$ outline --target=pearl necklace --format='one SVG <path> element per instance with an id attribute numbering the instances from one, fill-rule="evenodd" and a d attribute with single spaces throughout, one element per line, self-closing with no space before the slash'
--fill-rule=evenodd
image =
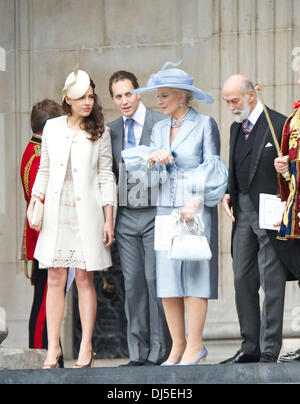
<path id="1" fill-rule="evenodd" d="M 181 126 L 185 120 L 190 108 L 188 108 L 186 112 L 180 119 L 176 121 L 172 115 L 171 126 L 173 128 L 177 128 Z"/>

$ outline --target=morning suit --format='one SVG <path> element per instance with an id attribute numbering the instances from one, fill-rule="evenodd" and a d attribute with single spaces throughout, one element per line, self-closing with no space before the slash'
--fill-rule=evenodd
<path id="1" fill-rule="evenodd" d="M 204 231 L 209 241 L 213 256 L 212 261 L 180 261 L 167 259 L 168 251 L 156 251 L 157 288 L 159 297 L 180 297 L 189 296 L 213 299 L 218 298 L 218 222 L 216 206 L 222 198 L 227 186 L 227 170 L 224 160 L 219 156 L 220 150 L 220 138 L 217 125 L 213 118 L 198 113 L 191 107 L 172 144 L 170 144 L 171 117 L 157 123 L 153 128 L 150 147 L 141 146 L 134 149 L 129 149 L 122 152 L 128 170 L 133 171 L 134 169 L 147 170 L 147 157 L 152 151 L 164 149 L 175 158 L 173 163 L 166 166 L 155 165 L 152 172 L 158 174 L 156 178 L 160 185 L 157 202 L 157 215 L 170 215 L 174 209 L 182 209 L 191 198 L 195 195 L 199 196 L 202 200 L 200 211 L 205 227 Z M 151 175 L 151 180 L 155 186 L 155 175 Z"/>
<path id="2" fill-rule="evenodd" d="M 277 176 L 274 166 L 274 160 L 277 156 L 275 145 L 264 112 L 261 112 L 251 131 L 248 140 L 246 140 L 241 124 L 234 122 L 231 127 L 230 134 L 230 146 L 228 192 L 236 221 L 233 226 L 232 239 L 232 246 L 233 264 L 235 279 L 236 303 L 243 340 L 242 347 L 242 352 L 253 355 L 260 355 L 261 351 L 268 352 L 278 356 L 281 348 L 282 340 L 282 327 L 285 291 L 286 272 L 278 257 L 275 249 L 277 232 L 259 228 L 259 193 L 277 194 Z M 264 346 L 260 347 L 261 322 L 260 317 L 259 289 L 261 285 L 264 289 L 265 295 L 265 330 L 262 336 Z M 285 120 L 284 116 L 272 110 L 268 110 L 273 124 L 278 141 L 280 142 L 282 130 Z"/>
<path id="3" fill-rule="evenodd" d="M 155 258 L 154 247 L 154 225 L 156 210 L 151 204 L 150 192 L 143 185 L 137 177 L 128 175 L 120 154 L 125 147 L 124 121 L 123 116 L 108 124 L 111 130 L 113 161 L 113 168 L 117 179 L 119 192 L 119 206 L 116 224 L 116 237 L 125 287 L 125 309 L 127 320 L 127 337 L 130 361 L 143 362 L 149 361 L 158 365 L 168 356 L 170 348 L 170 338 L 161 301 L 157 299 L 156 288 Z M 146 108 L 145 118 L 139 145 L 149 145 L 153 125 L 164 117 L 161 113 Z"/>

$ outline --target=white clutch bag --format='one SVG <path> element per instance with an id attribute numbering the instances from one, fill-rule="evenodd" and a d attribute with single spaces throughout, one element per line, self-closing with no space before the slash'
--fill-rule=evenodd
<path id="1" fill-rule="evenodd" d="M 168 254 L 168 258 L 176 260 L 197 261 L 211 260 L 212 256 L 211 250 L 208 242 L 207 237 L 202 234 L 204 230 L 204 225 L 201 217 L 197 215 L 195 218 L 194 222 L 181 224 L 182 228 L 182 234 L 177 234 L 172 237 L 171 243 Z M 178 221 L 180 220 L 179 217 L 178 212 L 174 213 L 174 214 L 178 215 Z"/>
<path id="2" fill-rule="evenodd" d="M 34 203 L 33 212 L 31 223 L 31 225 L 36 226 L 38 226 L 42 220 L 43 219 L 43 215 L 44 207 L 43 203 L 41 202 L 37 199 L 35 199 L 33 203 Z"/>
<path id="3" fill-rule="evenodd" d="M 168 258 L 176 260 L 196 261 L 211 260 L 212 256 L 209 244 L 207 239 L 205 236 L 197 235 L 177 235 L 172 238 L 171 245 L 169 251 Z"/>

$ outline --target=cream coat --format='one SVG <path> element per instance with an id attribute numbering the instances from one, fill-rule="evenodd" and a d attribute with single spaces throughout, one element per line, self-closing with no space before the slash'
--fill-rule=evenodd
<path id="1" fill-rule="evenodd" d="M 55 252 L 58 223 L 58 213 L 60 197 L 66 172 L 69 156 L 71 157 L 71 164 L 76 206 L 82 244 L 86 265 L 88 271 L 99 270 L 104 270 L 112 265 L 110 252 L 110 248 L 105 248 L 102 239 L 102 230 L 104 222 L 103 206 L 107 204 L 116 204 L 116 192 L 115 179 L 112 170 L 112 161 L 111 142 L 109 128 L 106 129 L 101 138 L 95 141 L 88 140 L 89 134 L 83 131 L 78 132 L 75 138 L 75 132 L 68 128 L 66 115 L 58 118 L 48 120 L 43 131 L 43 136 L 41 160 L 33 190 L 33 194 L 41 194 L 46 195 L 42 229 L 40 233 L 34 255 L 37 260 L 51 267 Z"/>

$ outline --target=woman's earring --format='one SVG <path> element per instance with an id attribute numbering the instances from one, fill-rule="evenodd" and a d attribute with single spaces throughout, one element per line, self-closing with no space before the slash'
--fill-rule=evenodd
<path id="1" fill-rule="evenodd" d="M 183 106 L 182 102 L 181 104 L 180 102 L 179 107 L 182 108 Z"/>

